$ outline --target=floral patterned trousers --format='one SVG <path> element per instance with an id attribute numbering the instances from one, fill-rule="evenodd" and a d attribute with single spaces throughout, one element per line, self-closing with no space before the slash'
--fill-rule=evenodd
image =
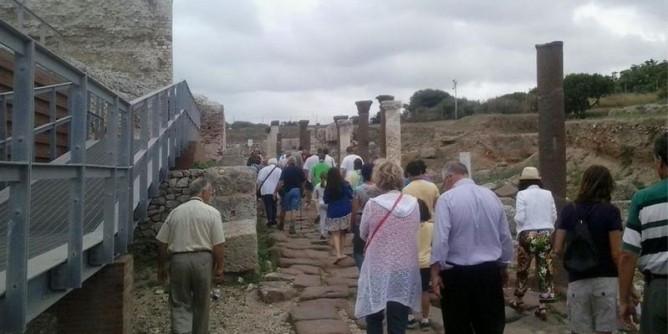
<path id="1" fill-rule="evenodd" d="M 550 242 L 552 230 L 526 230 L 519 233 L 518 241 L 517 268 L 516 276 L 517 276 L 515 291 L 514 294 L 519 298 L 523 297 L 528 289 L 527 284 L 529 273 L 529 269 L 533 258 L 535 257 L 536 277 L 538 284 L 539 292 L 553 295 L 554 291 L 554 287 L 552 279 L 552 269 L 551 246 Z"/>

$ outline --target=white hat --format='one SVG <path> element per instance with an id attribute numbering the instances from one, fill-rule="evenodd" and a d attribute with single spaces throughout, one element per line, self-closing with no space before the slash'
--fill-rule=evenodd
<path id="1" fill-rule="evenodd" d="M 537 169 L 538 168 L 532 167 L 525 167 L 522 172 L 520 176 L 520 180 L 541 180 L 541 178 Z"/>
<path id="2" fill-rule="evenodd" d="M 271 165 L 276 165 L 278 162 L 276 158 L 271 158 L 268 160 L 268 164 Z"/>

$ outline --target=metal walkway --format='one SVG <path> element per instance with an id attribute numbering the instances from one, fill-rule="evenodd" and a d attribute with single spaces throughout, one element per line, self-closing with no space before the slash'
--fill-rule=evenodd
<path id="1" fill-rule="evenodd" d="M 0 20 L 0 47 L 13 55 L 13 91 L 0 93 L 0 213 L 0 333 L 24 333 L 27 323 L 72 290 L 81 287 L 82 282 L 120 255 L 126 253 L 132 238 L 136 218 L 144 218 L 149 197 L 157 194 L 160 181 L 165 178 L 182 150 L 199 137 L 200 115 L 186 81 L 171 85 L 133 101 L 125 101 L 114 92 L 61 58 L 5 21 Z M 50 162 L 36 162 L 36 141 L 49 138 Z M 35 87 L 36 72 L 58 78 L 59 84 L 43 87 Z M 63 132 L 67 137 L 67 153 L 56 156 L 56 141 Z M 48 100 L 49 117 L 37 113 L 35 102 Z"/>

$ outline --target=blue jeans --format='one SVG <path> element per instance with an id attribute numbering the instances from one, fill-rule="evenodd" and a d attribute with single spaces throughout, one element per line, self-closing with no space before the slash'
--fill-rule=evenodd
<path id="1" fill-rule="evenodd" d="M 367 334 L 383 334 L 383 321 L 385 310 L 387 314 L 387 334 L 405 334 L 408 319 L 409 307 L 394 301 L 388 301 L 386 305 L 386 309 L 370 315 L 366 315 Z"/>
<path id="2" fill-rule="evenodd" d="M 267 218 L 268 224 L 275 224 L 276 222 L 277 206 L 276 199 L 275 201 L 273 194 L 268 194 L 270 195 L 262 195 L 262 199 L 264 206 Z"/>
<path id="3" fill-rule="evenodd" d="M 283 195 L 281 199 L 281 207 L 283 211 L 299 210 L 301 205 L 301 192 L 300 188 L 292 188 Z"/>

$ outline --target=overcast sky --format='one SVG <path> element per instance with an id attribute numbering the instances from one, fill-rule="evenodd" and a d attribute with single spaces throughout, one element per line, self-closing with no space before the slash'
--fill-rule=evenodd
<path id="1" fill-rule="evenodd" d="M 224 105 L 227 121 L 263 122 L 308 119 L 312 122 L 329 123 L 334 115 L 356 115 L 355 101 L 372 99 L 381 94 L 389 94 L 406 103 L 416 90 L 427 88 L 443 89 L 453 95 L 452 80 L 457 79 L 457 96 L 481 101 L 496 96 L 517 91 L 525 91 L 536 86 L 536 45 L 558 40 L 564 41 L 564 74 L 581 72 L 609 74 L 650 59 L 666 60 L 668 52 L 666 21 L 668 0 L 584 0 L 459 0 L 174 0 L 173 23 L 174 73 L 175 81 L 186 79 L 192 90 Z M 375 99 L 371 112 L 379 109 Z"/>

